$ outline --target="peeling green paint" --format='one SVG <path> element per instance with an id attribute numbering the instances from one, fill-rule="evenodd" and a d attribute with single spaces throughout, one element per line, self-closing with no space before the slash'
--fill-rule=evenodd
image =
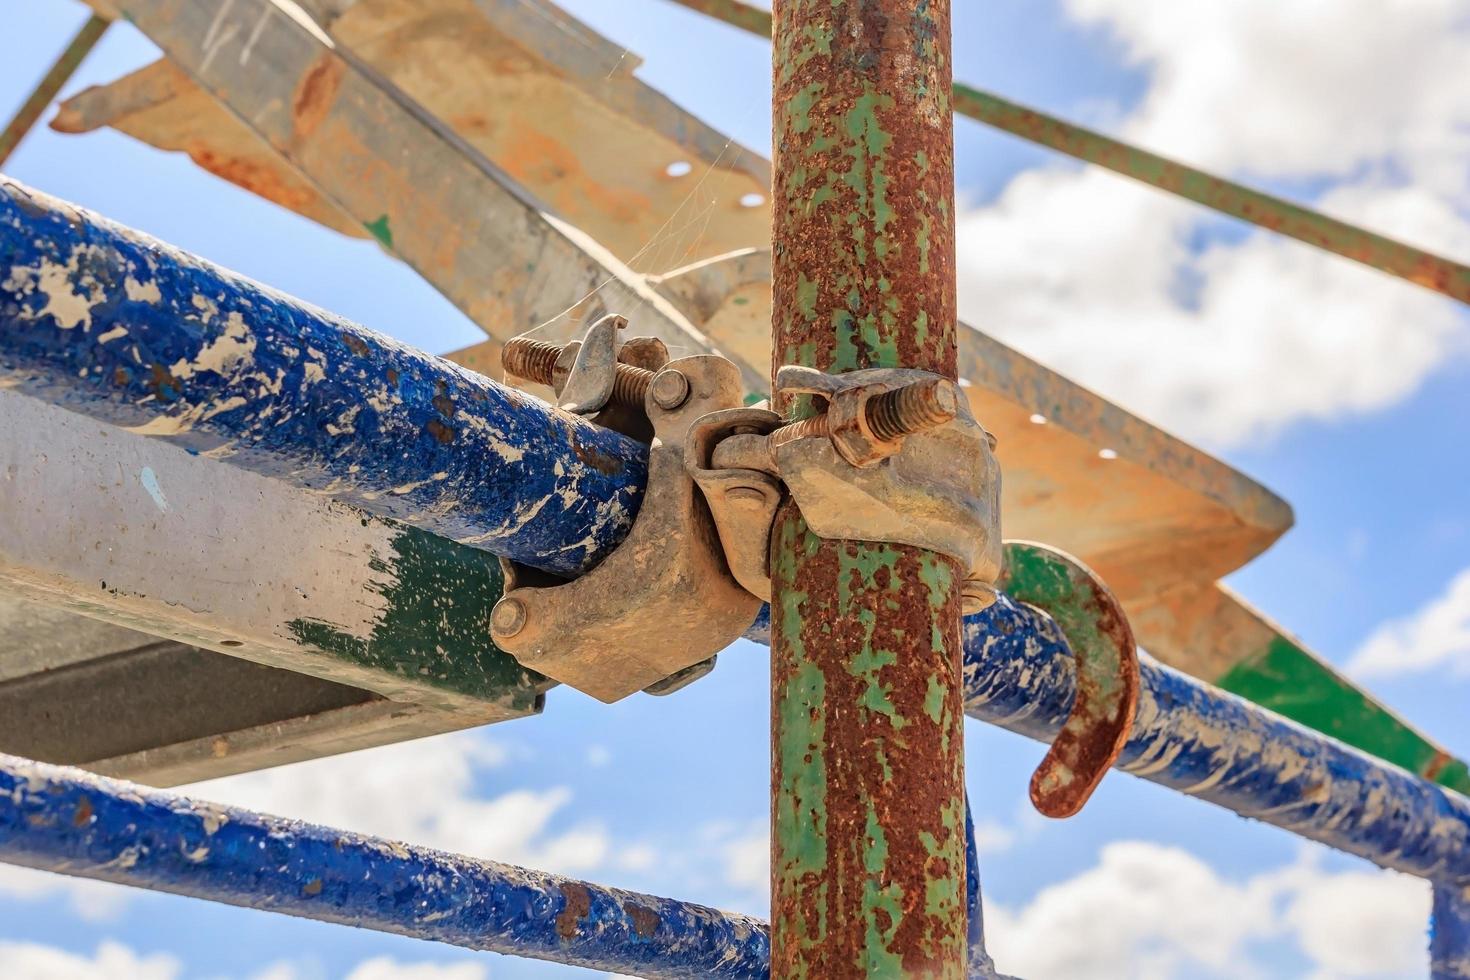
<path id="1" fill-rule="evenodd" d="M 285 625 L 297 640 L 352 664 L 418 685 L 501 705 L 530 709 L 548 685 L 545 677 L 524 668 L 490 641 L 489 611 L 504 589 L 497 557 L 417 529 L 393 524 L 392 555 L 372 557 L 368 565 L 379 577 L 372 586 L 384 605 L 366 638 L 324 621 L 298 617 Z"/>
<path id="2" fill-rule="evenodd" d="M 1218 686 L 1307 726 L 1461 793 L 1470 793 L 1470 772 L 1463 761 L 1450 758 L 1383 706 L 1314 656 L 1287 638 L 1278 636 L 1257 654 L 1242 661 L 1215 682 Z"/>
<path id="3" fill-rule="evenodd" d="M 389 216 L 385 213 L 373 221 L 364 223 L 365 229 L 377 239 L 385 248 L 392 249 L 394 245 L 393 236 L 389 222 Z"/>

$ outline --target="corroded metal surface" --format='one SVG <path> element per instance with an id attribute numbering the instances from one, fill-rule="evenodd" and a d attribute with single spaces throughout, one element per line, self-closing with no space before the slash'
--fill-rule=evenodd
<path id="1" fill-rule="evenodd" d="M 110 21 L 94 13 L 82 26 L 0 133 L 0 166 L 6 161 L 106 31 Z"/>
<path id="2" fill-rule="evenodd" d="M 755 616 L 761 602 L 731 577 L 710 515 L 685 463 L 685 444 L 695 420 L 709 413 L 734 408 L 741 400 L 740 371 L 731 362 L 707 354 L 673 360 L 658 373 L 643 408 L 654 429 L 645 499 L 632 528 L 620 544 L 597 565 L 569 582 L 524 581 L 512 565 L 505 595 L 496 606 L 491 620 L 495 642 L 525 665 L 603 701 L 614 702 L 709 660 L 738 638 Z M 674 374 L 684 378 L 687 397 L 670 409 L 656 403 L 657 380 Z"/>
<path id="3" fill-rule="evenodd" d="M 1077 814 L 1115 761 L 1125 742 L 1137 707 L 1139 672 L 1136 646 L 1127 618 L 1118 602 L 1097 575 L 1069 555 L 1041 545 L 1011 541 L 1005 545 L 1005 569 L 998 586 L 1016 600 L 1037 607 L 1052 616 L 1067 637 L 1074 652 L 1077 691 L 1068 720 L 1030 781 L 1030 799 L 1040 812 L 1055 819 Z"/>
<path id="4" fill-rule="evenodd" d="M 1050 115 L 958 82 L 953 85 L 953 111 L 1021 138 L 1134 179 L 1251 224 L 1285 235 L 1466 303 L 1470 303 L 1470 266 L 1379 235 L 1299 205 L 1171 160 Z M 740 0 L 672 0 L 678 4 L 719 19 L 753 34 L 771 36 L 771 15 Z"/>
<path id="5" fill-rule="evenodd" d="M 208 803 L 63 768 L 0 755 L 0 858 L 7 862 L 329 922 L 648 978 L 755 980 L 767 977 L 768 943 L 765 926 L 753 918 L 501 864 Z"/>
<path id="6" fill-rule="evenodd" d="M 903 546 L 818 539 L 790 505 L 778 514 L 772 546 L 773 824 L 772 975 L 780 978 L 887 976 L 962 978 L 966 972 L 962 717 L 958 685 L 961 570 L 953 559 Z M 955 317 L 952 124 L 949 107 L 949 3 L 776 1 L 774 59 L 773 368 L 794 363 L 833 372 L 879 367 L 909 367 L 955 377 Z M 781 404 L 777 410 L 809 416 L 810 405 Z"/>
<path id="7" fill-rule="evenodd" d="M 555 6 L 540 0 L 361 0 L 321 5 L 320 21 L 336 43 L 360 57 L 559 217 L 582 230 L 638 271 L 660 272 L 765 239 L 769 164 L 634 76 L 639 57 L 599 37 Z M 183 150 L 203 168 L 311 217 L 330 208 L 330 197 L 298 178 L 286 158 L 258 155 L 249 130 L 175 69 L 166 93 L 157 83 L 169 67 L 164 61 L 69 100 L 60 123 L 68 133 L 111 126 L 163 149 Z M 264 57 L 276 28 L 267 24 L 251 57 Z M 353 146 L 343 145 L 340 165 L 354 166 Z M 253 5 L 245 24 L 250 30 L 263 7 Z M 291 185 L 289 197 L 274 191 Z M 746 194 L 763 199 L 753 207 Z M 215 34 L 228 31 L 228 17 Z"/>
<path id="8" fill-rule="evenodd" d="M 1463 884 L 1437 884 L 1434 888 L 1430 936 L 1431 980 L 1467 980 L 1470 976 L 1470 888 Z"/>
<path id="9" fill-rule="evenodd" d="M 1135 721 L 1115 768 L 1386 867 L 1429 879 L 1470 881 L 1470 799 L 1355 750 L 1140 654 L 1140 694 Z M 1040 612 L 1002 595 L 989 610 L 964 622 L 966 711 L 970 716 L 1050 744 L 1067 722 L 1076 692 L 1075 661 L 1057 624 Z"/>
<path id="10" fill-rule="evenodd" d="M 553 572 L 572 573 L 592 563 L 625 533 L 636 512 L 646 474 L 646 447 L 486 379 L 288 298 L 13 182 L 0 181 L 0 376 L 17 390 L 243 468 L 329 493 L 338 500 Z"/>
<path id="11" fill-rule="evenodd" d="M 1047 540 L 1086 560 L 1124 599 L 1141 600 L 1184 579 L 1211 582 L 1260 554 L 1293 523 L 1287 503 L 1249 477 L 975 329 L 961 324 L 958 333 L 959 378 L 974 413 L 998 439 L 997 453 L 1006 474 L 1003 495 L 1008 534 Z M 764 250 L 749 250 L 660 277 L 656 288 L 685 307 L 719 347 L 752 358 L 765 355 L 763 332 L 770 318 L 770 288 L 760 277 L 769 277 L 769 254 Z"/>

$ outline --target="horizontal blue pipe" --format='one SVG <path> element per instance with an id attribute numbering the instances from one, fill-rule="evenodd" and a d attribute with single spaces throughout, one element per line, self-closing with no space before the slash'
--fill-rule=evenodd
<path id="1" fill-rule="evenodd" d="M 303 486 L 318 488 L 366 509 L 535 565 L 565 571 L 584 566 L 614 548 L 629 524 L 647 476 L 639 446 L 430 356 L 424 355 L 15 184 L 0 182 L 0 382 L 106 421 L 135 426 Z M 1118 764 L 1122 769 L 1389 867 L 1430 878 L 1470 880 L 1470 801 L 1145 658 L 1137 723 Z M 970 715 L 1045 741 L 1061 730 L 1075 692 L 1071 653 L 1049 617 L 1004 598 L 965 625 L 967 699 Z M 762 640 L 769 627 L 765 613 L 747 635 Z"/>
<path id="2" fill-rule="evenodd" d="M 1134 725 L 1116 768 L 1392 869 L 1432 879 L 1470 881 L 1470 800 L 1141 655 L 1140 696 Z M 1053 620 L 1004 596 L 984 614 L 964 623 L 966 706 L 970 716 L 1048 743 L 1061 731 L 1075 696 L 1074 659 Z"/>
<path id="3" fill-rule="evenodd" d="M 623 538 L 637 511 L 646 479 L 646 447 L 435 358 L 0 176 L 0 383 L 101 421 L 132 428 L 250 470 L 321 491 L 363 509 L 554 572 L 574 573 L 590 565 Z"/>
<path id="4" fill-rule="evenodd" d="M 207 803 L 73 770 L 0 755 L 0 861 L 243 906 L 438 941 L 476 950 L 493 951 L 649 978 L 765 978 L 768 972 L 769 944 L 765 923 L 749 917 L 498 864 Z"/>

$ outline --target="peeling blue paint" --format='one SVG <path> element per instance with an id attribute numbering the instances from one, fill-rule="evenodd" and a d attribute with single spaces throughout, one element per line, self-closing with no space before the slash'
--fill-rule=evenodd
<path id="1" fill-rule="evenodd" d="M 1434 887 L 1430 938 L 1431 980 L 1467 980 L 1470 976 L 1470 891 L 1463 885 L 1439 884 Z"/>
<path id="2" fill-rule="evenodd" d="M 632 524 L 646 479 L 646 446 L 554 410 L 537 400 L 286 296 L 7 179 L 0 179 L 0 383 L 110 424 L 120 425 L 242 467 L 331 495 L 366 510 L 560 574 L 582 571 L 611 549 Z"/>
<path id="3" fill-rule="evenodd" d="M 472 949 L 500 952 L 649 978 L 721 978 L 749 980 L 767 977 L 769 947 L 765 924 L 746 916 L 222 806 L 60 767 L 0 755 L 0 860 L 252 908 L 429 939 Z"/>
<path id="4" fill-rule="evenodd" d="M 1135 723 L 1115 768 L 1393 869 L 1431 879 L 1470 880 L 1470 800 L 1312 731 L 1140 654 L 1140 696 Z M 966 702 L 968 715 L 1048 743 L 1064 727 L 1075 692 L 1073 659 L 1054 620 L 1003 595 L 993 607 L 964 621 Z"/>

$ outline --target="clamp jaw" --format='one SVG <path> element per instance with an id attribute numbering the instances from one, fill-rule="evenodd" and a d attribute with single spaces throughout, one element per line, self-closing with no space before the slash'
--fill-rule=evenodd
<path id="1" fill-rule="evenodd" d="M 778 393 L 814 395 L 827 406 L 825 413 L 785 426 L 773 412 L 745 409 L 701 417 L 689 441 L 687 465 L 706 496 L 734 575 L 747 588 L 769 601 L 770 591 L 767 557 L 771 527 L 782 486 L 790 493 L 810 528 L 820 537 L 912 545 L 951 556 L 966 570 L 964 590 L 967 614 L 991 604 L 1001 563 L 999 466 L 993 455 L 994 439 L 973 418 L 955 383 L 924 371 L 877 369 L 832 375 L 806 368 L 784 367 L 777 374 Z"/>
<path id="2" fill-rule="evenodd" d="M 640 419 L 651 428 L 649 480 L 642 505 L 627 538 L 605 560 L 573 581 L 561 581 L 504 560 L 505 591 L 490 615 L 494 642 L 526 666 L 609 703 L 641 690 L 666 694 L 712 669 L 715 654 L 738 638 L 757 616 L 761 602 L 730 577 L 707 508 L 684 466 L 685 441 L 698 417 L 740 404 L 743 391 L 740 372 L 731 361 L 709 354 L 662 362 L 656 371 L 637 367 L 638 375 L 613 373 L 623 363 L 601 351 L 590 362 L 601 377 L 584 378 L 575 368 L 553 382 L 560 400 L 601 421 L 609 410 L 627 410 L 633 394 L 642 395 Z M 592 329 L 607 334 L 583 344 L 610 343 L 613 334 L 605 319 Z"/>

